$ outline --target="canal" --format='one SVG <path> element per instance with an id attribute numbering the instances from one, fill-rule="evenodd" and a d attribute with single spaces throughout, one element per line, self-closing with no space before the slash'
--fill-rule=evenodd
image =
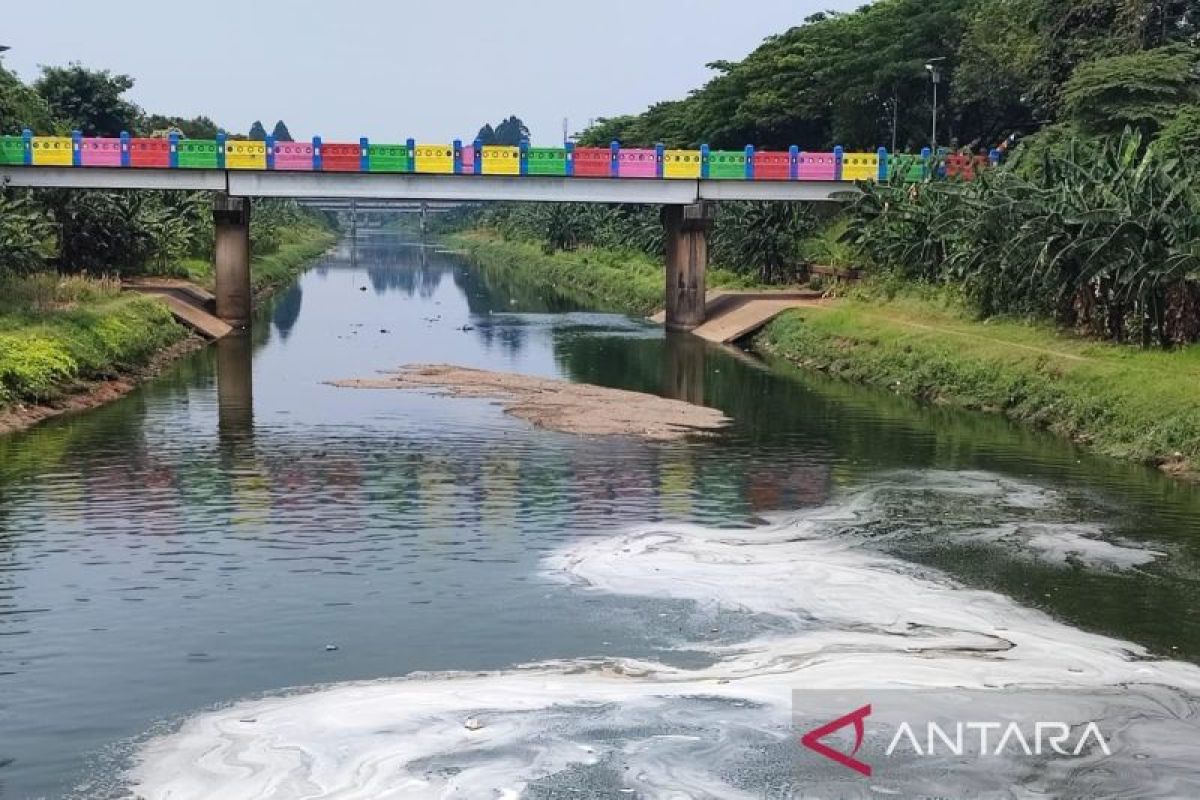
<path id="1" fill-rule="evenodd" d="M 806 687 L 1033 683 L 1126 686 L 1138 679 L 1172 688 L 1194 715 L 1200 653 L 1200 493 L 1146 469 L 1099 459 L 1058 440 L 989 417 L 934 408 L 794 370 L 618 315 L 593 313 L 468 265 L 457 255 L 384 233 L 341 246 L 263 310 L 251 335 L 199 351 L 119 402 L 0 439 L 0 798 L 125 796 L 131 786 L 147 797 L 318 796 L 336 786 L 340 797 L 379 797 L 401 762 L 422 776 L 406 796 L 480 797 L 523 788 L 533 797 L 786 797 L 804 774 L 777 692 Z M 627 437 L 585 438 L 528 427 L 487 401 L 394 391 L 333 388 L 324 382 L 427 361 L 527 373 L 659 394 L 722 408 L 735 422 L 720 435 L 658 444 Z M 1186 749 L 1157 766 L 1151 785 L 1198 786 Z M 300 754 L 250 758 L 253 737 L 286 736 Z M 1058 776 L 1048 797 L 1082 782 L 1083 772 Z M 477 716 L 488 748 L 463 745 Z M 339 734 L 306 729 L 318 717 Z"/>

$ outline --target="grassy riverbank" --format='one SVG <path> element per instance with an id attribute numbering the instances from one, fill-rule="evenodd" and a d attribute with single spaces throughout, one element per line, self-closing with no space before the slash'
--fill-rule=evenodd
<path id="1" fill-rule="evenodd" d="M 755 344 L 796 364 L 939 404 L 994 412 L 1067 436 L 1103 454 L 1159 466 L 1172 473 L 1197 477 L 1200 464 L 1200 345 L 1163 353 L 1089 341 L 1055 331 L 1051 326 L 1012 321 L 976 321 L 949 305 L 913 296 L 886 300 L 837 299 L 826 308 L 797 310 L 781 316 L 760 334 Z"/>
<path id="2" fill-rule="evenodd" d="M 51 414 L 44 409 L 36 413 L 16 414 L 14 410 L 26 406 L 45 406 L 90 391 L 96 382 L 128 377 L 176 352 L 174 348 L 189 337 L 187 329 L 175 322 L 165 305 L 153 298 L 121 292 L 117 280 L 59 276 L 51 272 L 0 279 L 0 430 L 21 428 Z M 320 225 L 296 225 L 281 229 L 278 248 L 271 254 L 253 257 L 251 274 L 254 293 L 260 297 L 290 282 L 331 245 L 337 235 Z M 194 259 L 182 262 L 175 272 L 211 288 L 213 278 L 211 261 Z M 105 391 L 96 403 L 119 396 L 120 392 Z"/>
<path id="3" fill-rule="evenodd" d="M 43 275 L 5 279 L 0 292 L 0 410 L 14 404 L 51 402 L 73 391 L 83 382 L 110 378 L 145 365 L 155 354 L 189 336 L 187 330 L 175 322 L 163 304 L 147 297 L 121 294 L 117 282 Z"/>
<path id="4" fill-rule="evenodd" d="M 553 292 L 596 310 L 647 315 L 662 307 L 665 280 L 663 263 L 637 251 L 582 247 L 573 251 L 545 252 L 540 242 L 507 240 L 488 230 L 477 229 L 446 237 L 447 244 L 466 252 L 471 260 L 485 268 L 500 269 L 518 276 L 539 290 Z M 710 268 L 707 275 L 708 287 L 741 287 L 749 285 L 746 279 L 726 270 Z"/>
<path id="5" fill-rule="evenodd" d="M 261 297 L 292 282 L 315 259 L 324 253 L 337 239 L 338 234 L 318 224 L 300 224 L 280 229 L 278 249 L 269 254 L 252 256 L 251 280 L 252 290 L 256 296 Z M 180 275 L 211 290 L 214 285 L 213 264 L 210 259 L 192 259 L 181 262 Z"/>

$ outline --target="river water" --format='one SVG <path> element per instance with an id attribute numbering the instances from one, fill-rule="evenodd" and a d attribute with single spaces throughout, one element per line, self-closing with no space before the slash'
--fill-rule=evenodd
<path id="1" fill-rule="evenodd" d="M 1179 725 L 1195 719 L 1200 681 L 1200 493 L 1145 469 L 1092 457 L 1060 441 L 985 416 L 935 409 L 717 348 L 623 316 L 592 313 L 468 265 L 455 255 L 390 235 L 372 234 L 342 245 L 261 313 L 251 336 L 204 349 L 121 401 L 0 440 L 0 797 L 154 797 L 800 797 L 917 796 L 900 772 L 865 781 L 797 746 L 790 721 L 794 690 L 875 691 L 897 686 L 974 689 L 1033 684 L 1088 695 L 1099 718 L 1144 718 L 1157 708 Z M 591 439 L 531 428 L 487 401 L 325 385 L 413 362 L 445 362 L 598 383 L 718 406 L 735 421 L 718 436 L 665 444 L 620 437 Z M 1186 736 L 1061 770 L 999 780 L 990 761 L 966 766 L 975 788 L 943 779 L 944 796 L 1200 796 L 1196 739 Z M 1093 693 L 1119 688 L 1126 704 L 1121 714 L 1096 711 Z"/>

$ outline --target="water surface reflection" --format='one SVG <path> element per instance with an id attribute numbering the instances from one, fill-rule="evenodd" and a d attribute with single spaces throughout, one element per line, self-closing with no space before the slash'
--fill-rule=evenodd
<path id="1" fill-rule="evenodd" d="M 994 589 L 1076 626 L 1144 644 L 1159 653 L 1200 661 L 1200 602 L 1195 583 L 1200 505 L 1195 491 L 1139 468 L 1091 457 L 1055 440 L 982 416 L 953 413 L 756 361 L 619 316 L 590 313 L 432 248 L 375 235 L 340 249 L 277 298 L 250 334 L 204 350 L 118 403 L 0 441 L 0 797 L 54 796 L 82 780 L 106 781 L 117 770 L 95 766 L 111 745 L 199 707 L 290 686 L 445 669 L 498 669 L 541 659 L 620 654 L 683 663 L 708 657 L 678 645 L 697 632 L 675 606 L 653 610 L 550 587 L 538 576 L 540 559 L 570 543 L 652 521 L 750 527 L 772 512 L 815 508 L 847 495 L 870 498 L 877 515 L 843 534 L 858 545 L 937 567 L 969 586 Z M 410 362 L 443 362 L 553 376 L 645 391 L 722 408 L 736 423 L 720 436 L 660 445 L 622 437 L 590 439 L 532 429 L 485 401 L 329 387 L 324 380 L 361 376 Z M 1003 476 L 1009 497 L 1040 498 L 1026 507 L 998 503 L 977 487 L 996 485 Z M 929 491 L 930 474 L 962 484 L 962 491 Z M 1123 561 L 1122 544 L 1162 555 Z M 104 797 L 104 786 L 91 783 L 83 795 Z"/>

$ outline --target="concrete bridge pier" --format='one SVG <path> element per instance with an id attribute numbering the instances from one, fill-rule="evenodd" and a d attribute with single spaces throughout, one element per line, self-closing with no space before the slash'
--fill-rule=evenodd
<path id="1" fill-rule="evenodd" d="M 252 306 L 250 275 L 250 222 L 251 202 L 248 197 L 233 197 L 222 192 L 215 194 L 213 199 L 215 279 L 215 294 L 216 316 L 235 328 L 246 328 L 250 326 Z"/>
<path id="2" fill-rule="evenodd" d="M 704 323 L 708 237 L 715 220 L 716 205 L 706 200 L 691 204 L 663 206 L 661 216 L 665 231 L 666 271 L 665 324 L 669 330 L 690 330 Z"/>

